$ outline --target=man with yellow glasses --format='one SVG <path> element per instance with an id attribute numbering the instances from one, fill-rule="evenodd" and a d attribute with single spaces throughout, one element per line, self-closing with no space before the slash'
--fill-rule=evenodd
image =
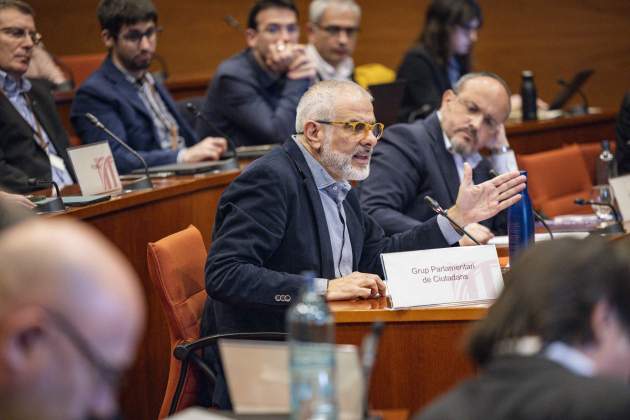
<path id="1" fill-rule="evenodd" d="M 297 134 L 290 140 L 254 162 L 228 186 L 219 203 L 211 247 L 206 266 L 206 289 L 209 295 L 202 325 L 202 335 L 230 332 L 285 331 L 285 312 L 306 282 L 302 272 L 308 270 L 315 273 L 317 290 L 329 300 L 375 297 L 385 292 L 380 261 L 380 253 L 442 247 L 446 247 L 460 238 L 450 225 L 440 218 L 404 233 L 387 237 L 377 223 L 362 211 L 355 191 L 349 181 L 365 179 L 369 174 L 372 151 L 383 131 L 382 123 L 376 124 L 370 94 L 353 82 L 328 80 L 316 84 L 305 93 L 298 105 L 295 127 Z M 463 183 L 457 204 L 449 210 L 449 215 L 462 224 L 487 218 L 519 200 L 524 180 L 516 171 L 482 184 Z M 215 389 L 214 403 L 223 408 L 229 407 L 225 385 L 220 377 Z"/>

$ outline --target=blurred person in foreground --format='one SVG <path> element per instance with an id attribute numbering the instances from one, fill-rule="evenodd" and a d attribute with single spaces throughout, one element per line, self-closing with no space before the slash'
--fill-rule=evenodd
<path id="1" fill-rule="evenodd" d="M 78 222 L 67 220 L 33 220 L 9 228 L 0 234 L 0 303 L 0 412 L 3 420 L 43 419 L 76 420 L 92 418 L 109 419 L 117 415 L 117 387 L 122 374 L 134 360 L 135 350 L 144 324 L 145 310 L 137 277 L 124 257 L 92 229 Z"/>
<path id="2" fill-rule="evenodd" d="M 421 420 L 514 419 L 608 419 L 630 419 L 630 391 L 628 384 L 630 373 L 630 248 L 626 242 L 614 243 L 597 238 L 585 240 L 566 239 L 544 242 L 523 254 L 506 277 L 506 287 L 489 311 L 487 317 L 475 326 L 469 339 L 468 350 L 474 361 L 480 365 L 482 371 L 477 377 L 464 382 L 429 406 L 417 419 Z"/>

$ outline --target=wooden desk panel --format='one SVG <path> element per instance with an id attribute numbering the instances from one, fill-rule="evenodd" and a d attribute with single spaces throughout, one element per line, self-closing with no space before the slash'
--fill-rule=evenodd
<path id="1" fill-rule="evenodd" d="M 599 142 L 603 139 L 615 140 L 615 124 L 616 112 L 607 111 L 601 113 L 582 116 L 561 118 L 551 120 L 511 123 L 506 124 L 506 132 L 511 146 L 517 154 L 528 154 L 560 148 L 564 145 L 575 143 Z"/>
<path id="2" fill-rule="evenodd" d="M 72 210 L 65 214 L 83 220 L 100 230 L 129 260 L 141 279 L 148 307 L 147 330 L 139 348 L 137 360 L 126 378 L 125 385 L 121 391 L 121 407 L 125 418 L 139 420 L 156 420 L 160 408 L 168 376 L 170 345 L 167 326 L 160 302 L 149 277 L 146 262 L 146 243 L 158 240 L 192 224 L 201 230 L 206 246 L 210 245 L 213 225 L 219 198 L 226 186 L 239 174 L 238 170 L 226 173 L 201 177 L 184 177 L 153 181 L 156 187 L 153 191 L 138 191 L 114 198 L 110 201 Z"/>
<path id="3" fill-rule="evenodd" d="M 397 310 L 389 310 L 385 298 L 352 302 L 337 302 L 329 304 L 335 316 L 337 343 L 360 345 L 364 336 L 369 333 L 372 322 L 379 320 L 386 323 L 372 380 L 370 399 L 372 407 L 376 409 L 390 409 L 395 408 L 409 410 L 412 415 L 416 411 L 463 379 L 470 376 L 475 372 L 475 368 L 463 351 L 462 342 L 465 332 L 472 322 L 485 316 L 486 308 L 440 308 Z"/>

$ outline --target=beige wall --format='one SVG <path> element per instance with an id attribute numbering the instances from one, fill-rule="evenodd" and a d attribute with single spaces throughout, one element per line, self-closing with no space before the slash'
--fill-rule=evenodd
<path id="1" fill-rule="evenodd" d="M 475 68 L 495 71 L 504 77 L 513 89 L 518 89 L 520 71 L 527 68 L 535 71 L 539 92 L 543 98 L 550 100 L 558 89 L 555 80 L 559 77 L 568 78 L 579 69 L 591 67 L 597 71 L 585 89 L 592 104 L 612 108 L 618 108 L 624 91 L 630 89 L 630 0 L 480 0 L 485 14 L 485 21 L 475 53 Z M 230 13 L 244 24 L 251 0 L 154 0 L 160 12 L 160 20 L 165 29 L 161 37 L 158 52 L 168 60 L 170 71 L 174 78 L 204 75 L 211 75 L 218 63 L 241 49 L 244 45 L 243 36 L 223 22 L 223 16 Z M 359 0 L 364 12 L 359 43 L 355 58 L 358 63 L 379 62 L 395 68 L 406 50 L 420 31 L 427 0 Z M 102 51 L 95 14 L 97 0 L 30 0 L 37 12 L 37 23 L 49 49 L 58 54 L 78 54 Z M 308 1 L 298 0 L 301 13 L 306 14 Z"/>

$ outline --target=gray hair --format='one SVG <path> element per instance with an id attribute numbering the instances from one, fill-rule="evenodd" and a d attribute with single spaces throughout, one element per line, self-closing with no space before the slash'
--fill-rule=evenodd
<path id="1" fill-rule="evenodd" d="M 326 8 L 330 6 L 336 6 L 348 9 L 357 14 L 358 18 L 361 19 L 361 7 L 353 0 L 314 0 L 310 2 L 309 11 L 309 22 L 316 24 L 320 22 L 322 17 L 325 12 Z"/>
<path id="2" fill-rule="evenodd" d="M 467 82 L 473 79 L 484 77 L 493 79 L 500 83 L 504 89 L 508 97 L 509 111 L 511 110 L 511 104 L 509 100 L 512 94 L 510 89 L 508 85 L 505 80 L 495 73 L 491 72 L 483 71 L 478 72 L 474 72 L 468 73 L 461 77 L 455 84 L 452 89 L 457 95 L 462 91 L 464 87 Z"/>
<path id="3" fill-rule="evenodd" d="M 461 77 L 454 85 L 453 90 L 456 94 L 460 93 L 464 86 L 467 82 L 473 79 L 482 77 L 491 78 L 499 82 L 504 88 L 509 98 L 511 95 L 511 91 L 508 85 L 505 80 L 495 73 L 484 71 L 480 72 L 474 72 L 468 73 Z"/>
<path id="4" fill-rule="evenodd" d="M 335 116 L 335 109 L 336 99 L 342 95 L 344 96 L 353 95 L 358 98 L 366 98 L 372 101 L 373 99 L 369 92 L 354 82 L 342 80 L 327 80 L 316 83 L 307 90 L 298 103 L 296 114 L 296 133 L 302 133 L 305 123 L 310 120 L 333 120 Z"/>

